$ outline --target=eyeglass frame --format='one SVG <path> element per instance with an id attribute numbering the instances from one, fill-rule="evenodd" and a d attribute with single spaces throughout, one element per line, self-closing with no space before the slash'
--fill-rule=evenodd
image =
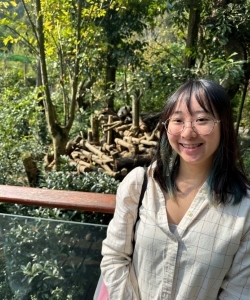
<path id="1" fill-rule="evenodd" d="M 175 134 L 169 132 L 167 127 L 166 126 L 167 121 L 168 121 L 172 118 L 168 118 L 166 121 L 162 122 L 162 125 L 164 125 L 166 131 L 171 135 L 177 135 L 181 134 L 184 130 L 186 128 L 187 128 L 185 125 L 186 122 L 190 122 L 191 123 L 191 127 L 194 132 L 199 135 L 205 136 L 210 134 L 214 129 L 215 128 L 215 124 L 217 124 L 221 122 L 221 120 L 218 120 L 208 117 L 208 119 L 211 119 L 214 123 L 212 130 L 209 133 L 205 134 L 201 134 L 196 131 L 194 125 L 193 127 L 193 122 L 197 121 L 198 117 L 195 121 L 180 121 L 184 124 L 181 126 L 183 126 L 182 130 L 179 133 Z"/>

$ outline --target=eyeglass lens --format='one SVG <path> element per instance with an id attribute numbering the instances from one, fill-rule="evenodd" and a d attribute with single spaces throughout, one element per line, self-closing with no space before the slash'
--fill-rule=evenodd
<path id="1" fill-rule="evenodd" d="M 213 129 L 215 124 L 215 120 L 208 118 L 202 118 L 191 122 L 174 119 L 169 119 L 165 124 L 165 126 L 169 134 L 171 134 L 176 135 L 181 133 L 184 129 L 184 128 L 191 127 L 198 134 L 202 135 L 206 135 L 210 133 Z"/>

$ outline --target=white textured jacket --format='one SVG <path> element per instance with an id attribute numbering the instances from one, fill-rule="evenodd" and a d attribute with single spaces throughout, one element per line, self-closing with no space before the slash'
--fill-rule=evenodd
<path id="1" fill-rule="evenodd" d="M 158 184 L 152 177 L 152 169 L 148 171 L 148 184 L 140 210 L 140 219 L 136 225 L 135 240 L 136 242 L 132 261 L 130 256 L 132 252 L 133 228 L 137 215 L 137 206 L 143 180 L 144 168 L 139 167 L 132 170 L 120 184 L 117 193 L 115 214 L 108 227 L 107 238 L 103 241 L 101 269 L 104 281 L 109 291 L 109 300 L 121 300 L 125 299 L 140 300 L 207 300 L 211 299 L 242 300 L 250 300 L 250 197 L 244 198 L 240 205 L 212 205 L 208 199 L 206 183 L 202 186 L 182 220 L 172 234 L 168 223 L 164 196 Z"/>

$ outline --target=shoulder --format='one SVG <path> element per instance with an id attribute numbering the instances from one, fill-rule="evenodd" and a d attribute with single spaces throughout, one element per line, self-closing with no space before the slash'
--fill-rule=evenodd
<path id="1" fill-rule="evenodd" d="M 247 195 L 244 197 L 239 205 L 240 205 L 240 211 L 242 214 L 246 214 L 247 220 L 248 218 L 249 228 L 250 226 L 250 190 L 248 190 Z"/>
<path id="2" fill-rule="evenodd" d="M 249 189 L 244 197 L 243 195 L 243 197 L 239 203 L 234 204 L 232 200 L 232 198 L 230 195 L 230 200 L 225 206 L 228 210 L 234 212 L 236 215 L 243 214 L 245 215 L 250 214 L 250 191 Z"/>
<path id="3" fill-rule="evenodd" d="M 248 190 L 246 196 L 244 196 L 241 202 L 237 205 L 234 205 L 237 207 L 238 205 L 239 211 L 239 212 L 243 213 L 244 211 L 244 214 L 248 215 L 249 219 L 250 217 L 250 190 Z"/>
<path id="4" fill-rule="evenodd" d="M 227 215 L 227 219 L 231 217 L 235 219 L 235 224 L 237 224 L 237 227 L 240 231 L 240 227 L 242 230 L 242 234 L 250 233 L 250 191 L 248 191 L 247 195 L 243 198 L 241 202 L 237 204 L 234 204 L 230 203 L 225 205 L 223 211 Z"/>
<path id="5" fill-rule="evenodd" d="M 126 176 L 119 185 L 116 195 L 116 208 L 119 207 L 126 207 L 130 209 L 137 207 L 139 201 L 140 195 L 142 188 L 145 172 L 145 169 L 142 167 L 136 167 L 126 175 Z"/>
<path id="6" fill-rule="evenodd" d="M 142 167 L 137 167 L 135 168 L 127 174 L 120 184 L 118 188 L 118 192 L 121 191 L 125 193 L 129 190 L 129 191 L 133 193 L 136 191 L 140 190 L 141 187 L 143 182 L 145 171 L 146 170 Z"/>

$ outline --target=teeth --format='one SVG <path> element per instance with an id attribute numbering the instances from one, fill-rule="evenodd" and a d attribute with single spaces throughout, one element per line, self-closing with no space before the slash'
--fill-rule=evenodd
<path id="1" fill-rule="evenodd" d="M 197 147 L 202 144 L 198 144 L 188 145 L 182 144 L 184 148 L 192 149 Z"/>

